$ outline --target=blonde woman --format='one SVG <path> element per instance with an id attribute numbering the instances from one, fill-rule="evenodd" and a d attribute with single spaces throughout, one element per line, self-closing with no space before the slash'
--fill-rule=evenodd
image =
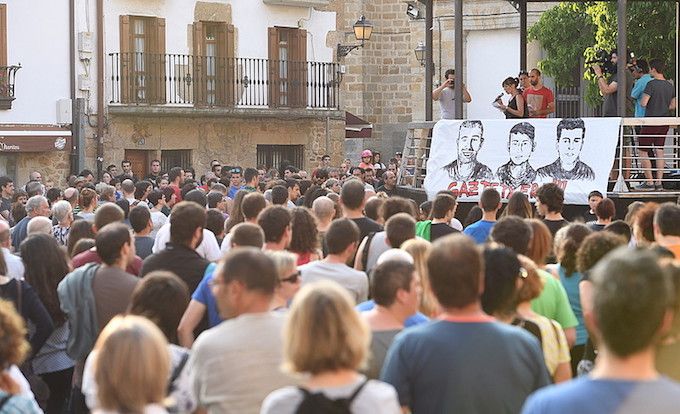
<path id="1" fill-rule="evenodd" d="M 95 378 L 98 388 L 97 396 L 101 408 L 94 410 L 94 414 L 166 414 L 167 410 L 163 407 L 163 401 L 166 395 L 167 379 L 169 375 L 170 365 L 166 339 L 158 327 L 145 318 L 138 316 L 115 316 L 102 331 L 95 346 L 96 358 L 94 362 Z"/>
<path id="2" fill-rule="evenodd" d="M 304 286 L 295 298 L 284 331 L 284 368 L 291 372 L 309 374 L 301 387 L 285 387 L 271 393 L 263 402 L 260 414 L 289 414 L 303 408 L 319 412 L 312 403 L 315 399 L 332 400 L 347 399 L 348 408 L 354 413 L 399 414 L 401 410 L 393 387 L 380 381 L 370 380 L 358 373 L 358 369 L 365 365 L 370 342 L 370 332 L 367 325 L 353 308 L 353 301 L 346 290 L 336 283 L 329 281 L 321 281 Z"/>
<path id="3" fill-rule="evenodd" d="M 297 255 L 287 251 L 268 251 L 267 254 L 274 262 L 277 270 L 279 283 L 275 291 L 270 310 L 278 311 L 287 309 L 289 302 L 300 289 L 302 280 L 296 264 L 297 260 Z"/>
<path id="4" fill-rule="evenodd" d="M 419 311 L 429 318 L 437 317 L 440 312 L 439 306 L 431 290 L 429 281 L 427 263 L 431 246 L 431 243 L 426 240 L 418 238 L 414 238 L 406 241 L 402 244 L 401 249 L 406 251 L 412 256 L 416 270 L 419 275 L 422 288 L 421 302 L 419 307 Z"/>

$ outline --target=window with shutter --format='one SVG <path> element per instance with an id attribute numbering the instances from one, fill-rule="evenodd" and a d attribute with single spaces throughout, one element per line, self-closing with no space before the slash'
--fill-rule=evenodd
<path id="1" fill-rule="evenodd" d="M 121 82 L 121 101 L 137 103 L 165 103 L 166 97 L 165 19 L 161 18 L 133 16 L 120 16 Z"/>
<path id="2" fill-rule="evenodd" d="M 195 22 L 194 27 L 194 84 L 195 106 L 234 106 L 234 91 L 234 30 L 233 26 L 224 22 Z"/>
<path id="3" fill-rule="evenodd" d="M 279 27 L 269 28 L 269 101 L 271 107 L 307 107 L 307 70 L 306 53 L 307 35 L 305 29 Z"/>
<path id="4" fill-rule="evenodd" d="M 0 66 L 7 66 L 8 59 L 7 52 L 7 4 L 0 4 Z"/>

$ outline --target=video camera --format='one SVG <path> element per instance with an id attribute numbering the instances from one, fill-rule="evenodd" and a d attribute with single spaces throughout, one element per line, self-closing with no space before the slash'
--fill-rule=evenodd
<path id="1" fill-rule="evenodd" d="M 586 62 L 587 65 L 591 65 L 596 64 L 600 66 L 604 74 L 612 74 L 616 73 L 617 69 L 616 65 L 611 62 L 612 55 L 615 54 L 620 57 L 616 50 L 609 52 L 602 50 L 597 50 L 594 58 Z M 635 55 L 633 52 L 628 51 L 626 58 L 626 65 L 630 70 L 635 69 L 637 65 Z"/>

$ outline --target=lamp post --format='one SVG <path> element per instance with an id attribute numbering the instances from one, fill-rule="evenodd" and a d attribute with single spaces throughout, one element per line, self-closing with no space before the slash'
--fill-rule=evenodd
<path id="1" fill-rule="evenodd" d="M 337 56 L 338 60 L 346 56 L 353 50 L 364 46 L 364 42 L 370 40 L 372 34 L 373 26 L 370 21 L 366 20 L 365 16 L 362 15 L 356 23 L 353 26 L 354 33 L 356 40 L 361 42 L 360 44 L 352 45 L 345 45 L 337 44 Z"/>
<path id="2" fill-rule="evenodd" d="M 414 51 L 416 58 L 420 64 L 421 66 L 425 66 L 425 57 L 426 47 L 424 43 L 420 41 L 414 50 Z"/>

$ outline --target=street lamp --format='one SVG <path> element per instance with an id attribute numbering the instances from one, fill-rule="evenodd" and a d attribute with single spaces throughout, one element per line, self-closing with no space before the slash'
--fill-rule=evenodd
<path id="1" fill-rule="evenodd" d="M 416 58 L 420 64 L 421 66 L 425 66 L 425 55 L 426 47 L 424 43 L 420 41 L 414 50 Z"/>
<path id="2" fill-rule="evenodd" d="M 362 43 L 355 45 L 345 45 L 337 44 L 337 54 L 338 60 L 341 58 L 346 56 L 353 50 L 364 46 L 364 42 L 370 40 L 372 34 L 373 26 L 370 21 L 366 20 L 365 16 L 362 15 L 360 18 L 353 26 L 354 33 L 356 40 Z"/>

